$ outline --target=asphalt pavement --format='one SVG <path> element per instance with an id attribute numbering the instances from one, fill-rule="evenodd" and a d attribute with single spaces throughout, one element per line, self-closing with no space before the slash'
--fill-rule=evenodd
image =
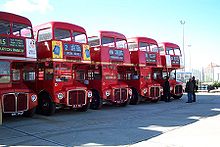
<path id="1" fill-rule="evenodd" d="M 102 110 L 90 110 L 87 112 L 78 112 L 71 110 L 58 110 L 55 115 L 48 117 L 46 116 L 36 115 L 32 118 L 26 118 L 21 116 L 11 117 L 3 117 L 3 126 L 0 126 L 0 146 L 81 146 L 136 146 L 165 147 L 193 147 L 198 146 L 203 147 L 207 146 L 214 147 L 220 146 L 219 135 L 220 137 L 220 96 L 217 94 L 206 94 L 202 93 L 197 95 L 197 102 L 193 103 L 186 103 L 186 96 L 184 95 L 182 99 L 173 101 L 168 103 L 161 101 L 157 103 L 142 103 L 136 106 L 130 105 L 126 107 L 104 106 Z"/>

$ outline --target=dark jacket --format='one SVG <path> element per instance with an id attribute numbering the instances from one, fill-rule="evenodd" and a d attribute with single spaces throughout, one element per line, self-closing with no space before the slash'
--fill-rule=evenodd
<path id="1" fill-rule="evenodd" d="M 188 81 L 186 84 L 186 89 L 184 90 L 188 93 L 193 93 L 194 91 L 194 83 L 192 81 Z"/>
<path id="2" fill-rule="evenodd" d="M 163 89 L 164 93 L 169 93 L 170 91 L 170 85 L 168 80 L 166 79 L 164 83 Z"/>

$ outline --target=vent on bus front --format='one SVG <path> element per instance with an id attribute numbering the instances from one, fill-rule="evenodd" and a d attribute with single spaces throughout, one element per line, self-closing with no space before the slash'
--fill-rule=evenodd
<path id="1" fill-rule="evenodd" d="M 118 89 L 114 89 L 114 94 L 115 102 L 119 101 L 123 101 L 122 102 L 126 101 L 128 97 L 127 90 L 126 88 L 120 88 Z"/>
<path id="2" fill-rule="evenodd" d="M 13 113 L 25 111 L 28 109 L 28 95 L 24 93 L 13 93 L 9 94 L 5 94 L 3 97 L 3 109 L 4 113 Z"/>
<path id="3" fill-rule="evenodd" d="M 69 105 L 70 105 L 74 107 L 81 107 L 81 106 L 86 104 L 86 98 L 85 91 L 83 90 L 71 90 L 73 91 L 69 91 Z"/>
<path id="4" fill-rule="evenodd" d="M 149 97 L 159 97 L 160 95 L 160 88 L 155 86 L 151 86 L 153 87 L 150 87 L 150 93 Z"/>
<path id="5" fill-rule="evenodd" d="M 176 85 L 175 88 L 175 94 L 182 94 L 183 90 L 182 85 Z"/>

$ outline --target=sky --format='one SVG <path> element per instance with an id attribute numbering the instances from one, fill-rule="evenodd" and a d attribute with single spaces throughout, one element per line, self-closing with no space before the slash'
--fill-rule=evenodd
<path id="1" fill-rule="evenodd" d="M 219 52 L 220 48 L 218 45 L 220 42 L 220 0 L 61 0 L 0 0 L 0 10 L 17 14 L 27 17 L 32 21 L 33 26 L 52 21 L 58 21 L 67 22 L 82 26 L 86 29 L 88 36 L 94 35 L 99 30 L 104 30 L 115 31 L 123 34 L 127 37 L 144 36 L 152 38 L 159 42 L 172 42 L 178 44 L 183 51 L 183 25 L 181 25 L 180 20 L 185 20 L 184 29 L 184 46 L 186 69 L 194 68 L 199 69 L 206 66 L 212 62 L 220 65 L 220 61 Z"/>

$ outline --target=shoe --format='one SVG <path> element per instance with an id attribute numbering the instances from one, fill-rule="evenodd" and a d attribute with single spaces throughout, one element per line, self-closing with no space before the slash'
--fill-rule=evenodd
<path id="1" fill-rule="evenodd" d="M 188 103 L 193 103 L 191 102 L 185 102 Z"/>

